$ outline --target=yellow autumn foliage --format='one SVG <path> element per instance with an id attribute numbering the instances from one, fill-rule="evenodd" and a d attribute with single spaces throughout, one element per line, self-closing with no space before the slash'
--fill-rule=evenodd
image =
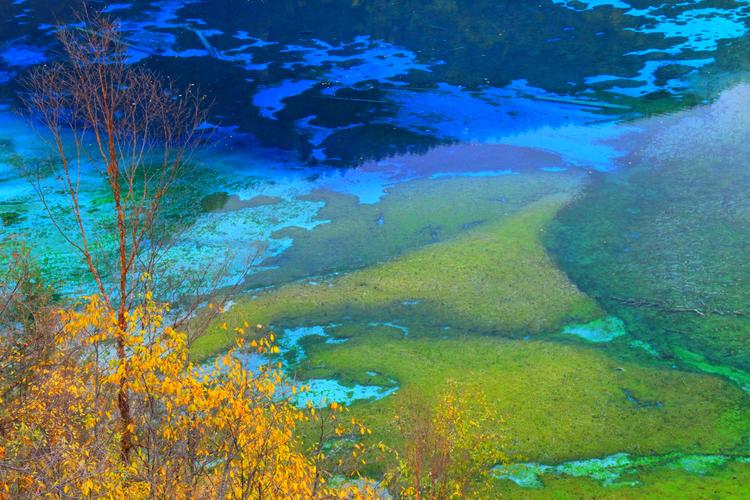
<path id="1" fill-rule="evenodd" d="M 328 498 L 376 498 L 375 489 L 364 481 L 334 473 L 323 466 L 331 440 L 345 441 L 370 432 L 360 423 L 339 418 L 346 409 L 335 403 L 326 409 L 298 408 L 289 400 L 295 391 L 277 365 L 267 365 L 254 372 L 246 370 L 237 355 L 245 348 L 245 336 L 239 335 L 236 347 L 211 365 L 197 366 L 190 362 L 186 335 L 165 325 L 165 308 L 145 297 L 141 305 L 127 312 L 127 329 L 119 331 L 116 313 L 95 295 L 75 307 L 60 313 L 60 327 L 55 333 L 56 349 L 34 368 L 26 389 L 15 398 L 0 403 L 0 497 L 105 498 L 264 498 L 305 499 Z M 118 388 L 125 383 L 132 416 L 133 451 L 127 459 L 121 455 L 120 438 L 122 430 L 118 416 Z M 329 435 L 324 432 L 313 450 L 305 448 L 297 430 L 302 425 L 334 429 Z M 271 334 L 253 338 L 258 354 L 275 352 Z M 118 334 L 125 339 L 127 356 L 124 362 L 114 352 L 112 341 Z M 356 454 L 365 447 L 356 442 Z"/>
<path id="2" fill-rule="evenodd" d="M 418 500 L 423 499 L 441 500 L 471 498 L 491 498 L 495 497 L 493 467 L 498 464 L 510 462 L 505 447 L 507 438 L 503 429 L 503 421 L 484 397 L 481 388 L 469 385 L 462 385 L 449 380 L 435 405 L 430 405 L 415 395 L 411 404 L 395 417 L 395 423 L 403 438 L 402 450 L 395 451 L 396 465 L 386 476 L 384 483 L 401 498 Z"/>

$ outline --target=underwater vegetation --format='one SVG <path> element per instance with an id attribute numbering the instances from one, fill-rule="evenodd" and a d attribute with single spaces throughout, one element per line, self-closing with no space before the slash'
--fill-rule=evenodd
<path id="1" fill-rule="evenodd" d="M 554 464 L 584 457 L 600 457 L 622 452 L 640 455 L 658 455 L 671 452 L 700 453 L 748 452 L 745 438 L 750 430 L 750 415 L 745 407 L 750 396 L 722 378 L 674 370 L 665 364 L 653 365 L 618 361 L 603 351 L 579 345 L 566 345 L 540 340 L 523 340 L 451 335 L 442 339 L 438 328 L 430 338 L 411 338 L 416 332 L 411 328 L 409 338 L 396 338 L 389 332 L 363 328 L 359 336 L 339 345 L 312 348 L 309 360 L 302 365 L 302 373 L 317 377 L 337 375 L 350 383 L 378 383 L 367 371 L 394 378 L 401 386 L 392 396 L 378 401 L 357 403 L 351 411 L 373 422 L 373 428 L 387 439 L 394 440 L 392 417 L 410 398 L 421 397 L 436 398 L 447 379 L 480 385 L 505 420 L 504 425 L 511 436 L 510 453 L 522 459 Z"/>
<path id="2" fill-rule="evenodd" d="M 414 323 L 437 327 L 452 326 L 464 331 L 475 331 L 499 335 L 524 336 L 559 330 L 567 323 L 587 322 L 603 314 L 598 306 L 570 283 L 548 258 L 540 242 L 545 224 L 571 197 L 564 192 L 545 197 L 506 219 L 473 228 L 450 240 L 429 245 L 390 261 L 337 277 L 316 279 L 310 282 L 287 285 L 238 300 L 222 319 L 230 325 L 227 332 L 216 327 L 195 342 L 191 350 L 196 357 L 203 358 L 218 353 L 232 341 L 231 327 L 240 325 L 246 316 L 262 324 L 275 324 L 282 319 L 302 321 L 308 324 L 325 324 L 341 317 L 362 317 L 370 321 L 391 321 L 408 326 Z"/>
<path id="3" fill-rule="evenodd" d="M 522 175 L 491 175 L 464 177 L 460 175 L 421 179 L 400 183 L 387 188 L 387 193 L 376 203 L 360 203 L 357 197 L 319 189 L 302 198 L 306 200 L 326 203 L 316 214 L 316 220 L 326 221 L 311 230 L 292 227 L 273 233 L 275 238 L 291 238 L 296 242 L 285 252 L 263 263 L 276 268 L 257 273 L 249 278 L 247 286 L 264 286 L 309 277 L 354 270 L 383 262 L 425 245 L 446 241 L 470 230 L 505 220 L 532 202 L 557 193 L 572 192 L 582 184 L 581 174 L 551 174 L 543 172 L 526 172 Z"/>
<path id="4" fill-rule="evenodd" d="M 701 369 L 701 364 L 723 366 L 746 372 L 750 369 L 750 268 L 747 264 L 747 250 L 750 246 L 750 203 L 747 196 L 750 185 L 746 162 L 750 154 L 748 101 L 750 88 L 741 85 L 726 93 L 714 104 L 651 122 L 644 129 L 641 145 L 625 160 L 629 167 L 601 178 L 578 200 L 563 210 L 546 238 L 555 258 L 575 283 L 609 312 L 623 319 L 633 336 L 653 346 L 662 358 Z"/>
<path id="5" fill-rule="evenodd" d="M 570 203 L 581 185 L 564 180 L 554 192 L 491 221 L 464 227 L 443 241 L 412 241 L 410 250 L 379 250 L 373 261 L 391 254 L 391 258 L 353 271 L 307 278 L 299 282 L 256 291 L 254 297 L 238 300 L 224 317 L 226 331 L 218 326 L 192 346 L 192 355 L 202 359 L 222 350 L 242 317 L 251 317 L 284 333 L 281 341 L 304 325 L 329 325 L 323 329 L 312 327 L 285 359 L 297 380 L 335 380 L 339 388 L 326 394 L 351 403 L 354 414 L 372 423 L 377 438 L 397 447 L 400 440 L 391 418 L 412 398 L 436 399 L 447 379 L 480 386 L 501 415 L 512 439 L 509 452 L 520 461 L 557 464 L 589 457 L 605 457 L 625 452 L 637 457 L 677 454 L 717 455 L 750 453 L 746 437 L 750 434 L 749 395 L 727 377 L 675 368 L 672 362 L 651 354 L 651 345 L 630 334 L 621 319 L 610 316 L 566 279 L 547 255 L 542 243 L 556 214 Z M 624 485 L 637 491 L 670 491 L 678 481 L 695 482 L 695 471 L 664 474 L 663 462 L 645 462 L 626 472 L 631 482 L 605 485 L 586 476 L 551 476 L 550 468 L 539 471 L 548 492 L 599 492 Z M 355 236 L 370 229 L 375 214 L 407 192 L 413 206 L 420 206 L 408 183 L 388 193 L 379 204 L 348 211 L 347 224 L 317 226 L 295 245 L 313 245 L 317 237 L 331 238 L 340 227 L 348 237 L 336 241 L 338 245 L 360 245 Z M 731 489 L 731 482 L 721 475 L 728 466 L 747 474 L 746 465 L 728 461 L 701 473 L 720 474 L 714 480 Z M 492 190 L 514 189 L 515 177 L 492 177 Z M 481 187 L 489 179 L 461 178 L 449 180 L 483 192 Z M 345 388 L 355 395 L 362 387 L 382 387 L 380 391 L 350 400 Z M 516 483 L 498 480 L 499 491 L 512 492 Z M 462 218 L 465 210 L 459 203 L 453 211 Z"/>

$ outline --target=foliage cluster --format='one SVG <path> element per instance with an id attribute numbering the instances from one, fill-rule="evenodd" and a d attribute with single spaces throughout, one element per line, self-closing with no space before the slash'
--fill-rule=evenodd
<path id="1" fill-rule="evenodd" d="M 245 369 L 235 355 L 245 346 L 245 336 L 238 336 L 237 345 L 209 368 L 195 366 L 189 361 L 186 335 L 163 324 L 166 309 L 145 296 L 141 305 L 127 312 L 127 329 L 120 332 L 117 314 L 95 295 L 75 306 L 59 312 L 51 348 L 28 367 L 23 390 L 3 402 L 0 413 L 3 424 L 0 442 L 0 491 L 12 496 L 163 498 L 167 496 L 210 498 L 365 498 L 374 492 L 365 482 L 350 482 L 351 460 L 329 461 L 321 445 L 339 441 L 338 453 L 364 454 L 357 438 L 369 431 L 359 422 L 344 416 L 346 410 L 335 403 L 320 411 L 310 407 L 301 410 L 289 402 L 293 389 L 277 365 L 266 365 L 254 372 Z M 121 453 L 117 401 L 123 379 L 127 381 L 132 420 L 133 447 L 127 458 Z M 320 440 L 310 449 L 306 448 L 296 428 L 309 423 L 320 427 Z M 126 361 L 112 354 L 112 340 L 115 330 L 126 340 Z M 4 335 L 0 355 L 4 359 L 21 355 L 10 336 Z M 259 355 L 273 349 L 273 333 L 252 339 Z M 5 370 L 4 382 L 13 380 Z"/>

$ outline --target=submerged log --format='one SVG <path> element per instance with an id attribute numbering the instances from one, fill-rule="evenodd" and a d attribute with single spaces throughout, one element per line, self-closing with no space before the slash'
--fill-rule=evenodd
<path id="1" fill-rule="evenodd" d="M 613 296 L 609 296 L 608 299 L 619 303 L 635 307 L 655 309 L 670 313 L 689 313 L 694 314 L 700 317 L 705 317 L 708 315 L 731 315 L 739 317 L 750 317 L 750 312 L 739 310 L 726 310 L 717 308 L 707 309 L 702 309 L 690 306 L 676 306 L 668 304 L 662 301 L 651 299 L 629 298 Z"/>

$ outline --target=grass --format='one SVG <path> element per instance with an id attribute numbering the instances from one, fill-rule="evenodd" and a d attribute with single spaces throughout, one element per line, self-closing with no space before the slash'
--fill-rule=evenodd
<path id="1" fill-rule="evenodd" d="M 246 318 L 253 323 L 320 324 L 355 318 L 370 321 L 390 321 L 410 326 L 454 327 L 461 330 L 520 337 L 558 330 L 566 323 L 589 321 L 603 315 L 598 306 L 570 283 L 548 258 L 540 242 L 545 225 L 570 198 L 569 194 L 554 194 L 534 203 L 515 215 L 495 223 L 482 225 L 451 240 L 425 247 L 388 262 L 322 282 L 292 284 L 240 300 L 223 318 L 231 326 L 241 324 Z M 232 340 L 232 334 L 215 327 L 192 345 L 192 355 L 198 359 L 204 359 L 225 349 Z"/>

